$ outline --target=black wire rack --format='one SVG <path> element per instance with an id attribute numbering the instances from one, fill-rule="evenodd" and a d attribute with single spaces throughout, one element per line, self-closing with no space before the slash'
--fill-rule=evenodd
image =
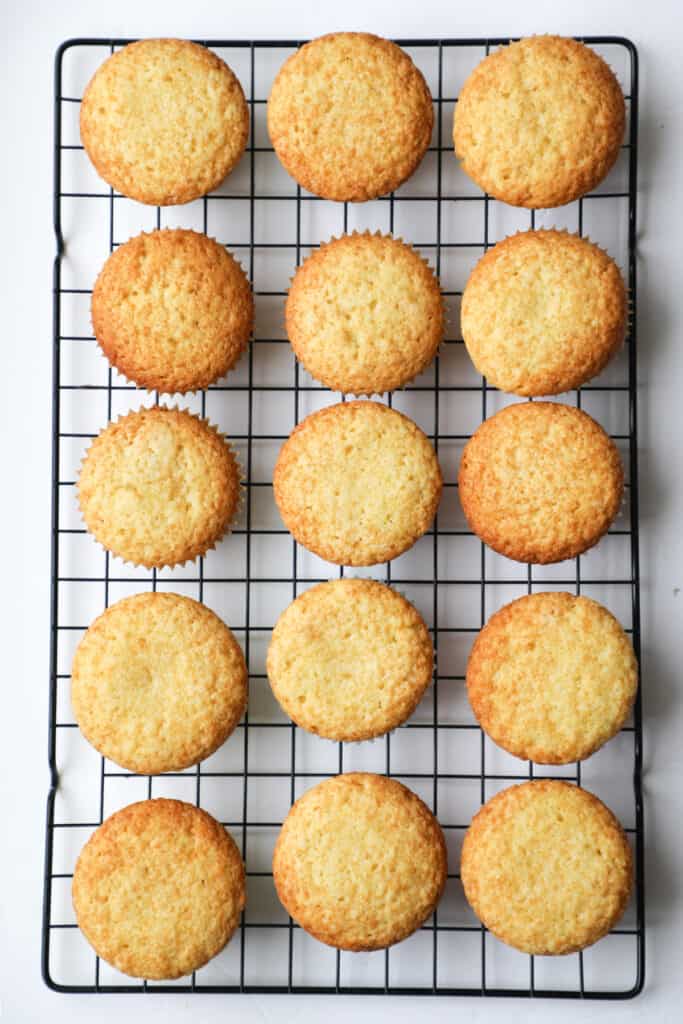
<path id="1" fill-rule="evenodd" d="M 565 958 L 529 957 L 503 947 L 470 915 L 458 875 L 459 846 L 472 813 L 500 787 L 534 777 L 561 777 L 599 792 L 603 776 L 591 768 L 600 755 L 559 772 L 503 757 L 484 736 L 462 699 L 466 648 L 497 605 L 533 589 L 564 589 L 592 594 L 609 604 L 610 593 L 640 655 L 636 385 L 636 202 L 638 63 L 636 47 L 625 38 L 604 36 L 582 39 L 620 65 L 630 124 L 618 168 L 598 190 L 561 211 L 511 211 L 474 188 L 458 170 L 450 141 L 450 122 L 463 74 L 508 38 L 399 40 L 427 75 L 435 105 L 435 137 L 418 175 L 394 194 L 358 207 L 328 203 L 302 191 L 286 175 L 269 184 L 258 161 L 275 161 L 264 127 L 267 74 L 303 41 L 202 41 L 226 59 L 241 78 L 252 116 L 250 140 L 244 161 L 217 192 L 175 212 L 132 205 L 148 219 L 131 228 L 118 215 L 128 201 L 98 179 L 86 186 L 70 186 L 64 164 L 73 159 L 87 163 L 75 126 L 81 96 L 64 91 L 65 61 L 88 53 L 98 64 L 130 39 L 73 39 L 59 46 L 55 62 L 54 218 L 57 252 L 54 266 L 52 578 L 49 725 L 50 788 L 47 800 L 42 969 L 48 987 L 63 992 L 241 992 L 403 994 L 625 999 L 640 993 L 645 979 L 641 695 L 631 721 L 609 745 L 622 758 L 606 771 L 635 851 L 635 892 L 625 919 L 593 949 Z M 270 700 L 262 653 L 275 617 L 263 595 L 270 591 L 283 606 L 304 588 L 339 571 L 308 557 L 271 513 L 270 473 L 263 470 L 295 424 L 314 407 L 337 400 L 296 365 L 280 326 L 287 283 L 264 267 L 263 255 L 287 256 L 288 272 L 333 231 L 310 227 L 324 206 L 335 218 L 336 233 L 369 226 L 402 234 L 428 256 L 440 276 L 450 315 L 449 334 L 434 368 L 386 401 L 416 417 L 434 441 L 446 480 L 441 511 L 415 556 L 397 560 L 374 572 L 415 600 L 431 628 L 437 656 L 433 688 L 412 719 L 393 734 L 370 744 L 335 744 L 309 737 L 282 716 Z M 559 224 L 583 234 L 596 231 L 594 213 L 601 205 L 620 232 L 633 313 L 620 367 L 561 400 L 603 412 L 626 464 L 627 498 L 621 517 L 596 550 L 558 567 L 518 566 L 487 551 L 460 516 L 455 488 L 457 456 L 471 432 L 505 400 L 467 364 L 456 321 L 467 259 L 474 259 L 512 228 Z M 76 459 L 112 416 L 158 398 L 137 390 L 106 366 L 89 328 L 76 328 L 67 304 L 89 302 L 90 288 L 105 256 L 131 233 L 172 223 L 198 228 L 217 237 L 240 256 L 254 285 L 258 313 L 254 339 L 237 372 L 183 404 L 219 423 L 241 451 L 246 492 L 243 520 L 221 547 L 232 545 L 228 560 L 210 555 L 180 572 L 134 570 L 102 551 L 78 546 L 92 543 L 74 516 Z M 250 671 L 250 709 L 222 753 L 186 772 L 145 778 L 126 773 L 93 752 L 77 730 L 69 706 L 70 653 L 92 618 L 120 595 L 152 587 L 180 590 L 216 606 L 242 642 Z M 71 877 L 78 849 L 115 807 L 154 795 L 171 795 L 194 801 L 219 817 L 237 840 L 246 862 L 250 896 L 240 929 L 222 955 L 188 979 L 175 983 L 137 982 L 112 970 L 87 947 L 69 910 Z M 363 767 L 400 778 L 423 797 L 438 816 L 448 841 L 450 870 L 445 900 L 419 932 L 400 946 L 375 954 L 339 953 L 311 940 L 278 906 L 268 856 L 287 809 L 300 792 L 323 777 Z M 64 279 L 73 239 L 88 205 L 108 231 L 100 261 L 89 262 L 84 280 Z M 621 965 L 620 980 L 607 982 L 606 955 Z M 272 411 L 280 400 L 291 404 L 281 423 Z M 226 229 L 216 229 L 213 215 L 229 209 Z M 268 360 L 284 368 L 281 381 L 266 371 Z M 417 227 L 404 229 L 409 206 Z M 458 410 L 469 411 L 471 423 L 459 423 Z M 88 786 L 88 801 L 79 797 L 78 784 Z"/>

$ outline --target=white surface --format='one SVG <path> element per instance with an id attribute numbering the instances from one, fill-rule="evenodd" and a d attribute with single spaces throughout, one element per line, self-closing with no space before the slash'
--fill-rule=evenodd
<path id="1" fill-rule="evenodd" d="M 2 11 L 3 65 L 12 71 L 2 96 L 4 140 L 12 139 L 1 165 L 4 237 L 2 277 L 6 383 L 2 411 L 5 500 L 1 511 L 9 556 L 2 581 L 4 633 L 11 657 L 5 661 L 3 724 L 4 787 L 2 959 L 0 977 L 3 1018 L 9 1021 L 118 1019 L 122 1016 L 180 1021 L 192 1015 L 206 1022 L 237 1012 L 245 1020 L 345 1018 L 407 1020 L 422 1012 L 438 1020 L 466 1013 L 471 1020 L 502 1020 L 521 1012 L 527 1020 L 677 1020 L 683 899 L 679 876 L 681 703 L 677 670 L 681 661 L 681 515 L 680 431 L 681 355 L 675 308 L 682 268 L 677 230 L 683 213 L 677 174 L 680 167 L 682 74 L 674 43 L 682 25 L 676 4 L 574 3 L 566 14 L 544 15 L 542 3 L 495 4 L 465 12 L 448 3 L 374 3 L 369 15 L 364 4 L 347 1 L 342 12 L 311 4 L 147 4 L 121 3 L 96 9 L 83 3 L 23 4 L 20 11 Z M 171 34 L 199 37 L 311 36 L 334 28 L 363 28 L 398 36 L 518 34 L 552 30 L 573 34 L 610 33 L 630 36 L 640 48 L 641 62 L 641 165 L 639 314 L 644 675 L 648 902 L 648 979 L 644 995 L 631 1004 L 530 1004 L 487 1001 L 335 998 L 58 996 L 45 990 L 39 977 L 39 951 L 44 799 L 47 787 L 46 750 L 49 509 L 49 440 L 51 319 L 50 278 L 54 241 L 50 228 L 51 169 L 52 57 L 57 43 L 70 36 Z"/>

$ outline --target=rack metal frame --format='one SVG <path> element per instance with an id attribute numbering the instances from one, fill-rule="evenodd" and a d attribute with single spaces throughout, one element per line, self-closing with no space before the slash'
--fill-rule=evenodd
<path id="1" fill-rule="evenodd" d="M 73 486 L 74 481 L 60 481 L 60 443 L 66 435 L 61 432 L 60 413 L 60 399 L 63 391 L 75 389 L 78 385 L 63 385 L 60 380 L 60 349 L 66 338 L 61 335 L 60 316 L 62 295 L 79 289 L 64 289 L 61 282 L 61 269 L 64 246 L 62 231 L 62 200 L 66 195 L 77 197 L 87 193 L 66 193 L 62 191 L 62 154 L 65 149 L 82 147 L 63 145 L 62 140 L 62 111 L 65 104 L 81 102 L 79 98 L 62 95 L 62 69 L 64 54 L 72 47 L 102 47 L 104 58 L 117 47 L 132 41 L 127 39 L 69 39 L 59 47 L 55 58 L 54 161 L 54 227 L 57 251 L 54 264 L 53 293 L 53 368 L 51 566 L 52 589 L 51 594 L 49 705 L 49 748 L 50 787 L 47 800 L 42 949 L 42 974 L 47 985 L 55 991 L 88 993 L 101 992 L 225 992 L 364 994 L 390 994 L 507 997 L 513 996 L 570 999 L 590 998 L 604 1000 L 632 998 L 642 990 L 645 974 L 644 847 L 642 786 L 642 716 L 640 691 L 635 705 L 633 723 L 627 730 L 633 732 L 633 788 L 635 811 L 635 828 L 631 830 L 635 851 L 635 928 L 614 930 L 635 936 L 635 984 L 625 992 L 589 988 L 584 982 L 583 959 L 579 954 L 579 968 L 576 988 L 549 991 L 535 985 L 534 957 L 529 958 L 528 985 L 518 988 L 498 987 L 487 984 L 485 928 L 473 926 L 447 925 L 440 922 L 438 911 L 424 928 L 432 933 L 433 964 L 432 985 L 404 987 L 390 983 L 389 967 L 391 951 L 386 950 L 384 983 L 376 986 L 347 986 L 340 977 L 340 953 L 336 960 L 336 975 L 333 985 L 303 986 L 294 983 L 294 932 L 297 927 L 291 920 L 287 923 L 243 923 L 240 932 L 232 941 L 240 944 L 240 969 L 239 982 L 233 985 L 208 985 L 202 983 L 193 975 L 187 984 L 149 985 L 143 981 L 120 985 L 109 985 L 100 982 L 99 961 L 96 957 L 92 984 L 66 984 L 55 982 L 50 973 L 50 945 L 57 940 L 61 929 L 77 926 L 56 924 L 52 918 L 52 880 L 57 877 L 70 877 L 53 873 L 53 841 L 55 830 L 61 827 L 96 826 L 99 821 L 62 824 L 55 822 L 55 797 L 60 783 L 56 753 L 57 734 L 61 728 L 74 728 L 73 724 L 59 723 L 57 716 L 57 689 L 64 677 L 58 674 L 58 634 L 63 627 L 59 617 L 59 586 L 67 578 L 60 576 L 59 551 L 59 536 L 65 532 L 85 532 L 62 530 L 59 525 L 60 493 L 64 486 Z M 627 191 L 589 195 L 579 202 L 579 232 L 582 233 L 583 205 L 587 202 L 599 202 L 601 198 L 618 196 L 628 200 L 628 263 L 627 272 L 632 310 L 628 346 L 628 386 L 598 385 L 597 391 L 628 391 L 629 415 L 630 419 L 628 435 L 613 435 L 629 447 L 627 456 L 629 485 L 627 498 L 630 508 L 630 530 L 613 532 L 630 534 L 630 578 L 614 580 L 592 580 L 582 577 L 580 558 L 575 559 L 573 570 L 568 571 L 565 579 L 552 581 L 580 592 L 582 587 L 592 583 L 616 583 L 630 585 L 632 610 L 632 637 L 636 655 L 640 657 L 640 618 L 639 595 L 637 428 L 636 277 L 637 132 L 638 128 L 638 56 L 636 48 L 630 40 L 613 36 L 592 36 L 581 39 L 588 44 L 621 46 L 627 51 L 630 65 L 630 125 L 625 147 L 628 151 L 628 186 Z M 510 38 L 481 38 L 477 39 L 397 39 L 400 45 L 412 48 L 428 47 L 436 51 L 438 58 L 438 92 L 433 96 L 438 116 L 435 150 L 437 154 L 434 194 L 422 197 L 437 202 L 439 212 L 435 237 L 423 244 L 434 248 L 437 275 L 440 271 L 442 252 L 460 243 L 444 241 L 441 236 L 441 203 L 449 197 L 442 190 L 442 166 L 443 154 L 451 151 L 450 140 L 444 140 L 441 114 L 442 104 L 454 102 L 455 97 L 443 96 L 443 57 L 448 48 L 483 47 L 488 54 L 490 48 L 510 42 Z M 245 980 L 246 929 L 259 927 L 282 927 L 289 931 L 288 984 L 268 985 L 252 984 Z M 440 985 L 438 971 L 438 944 L 441 933 L 454 932 L 481 932 L 481 984 L 476 987 L 458 988 Z M 502 779 L 512 782 L 542 776 L 543 772 L 530 763 L 525 773 L 501 776 L 487 772 L 483 733 L 481 739 L 480 771 L 478 775 L 447 775 L 438 771 L 437 746 L 440 729 L 477 729 L 478 726 L 440 723 L 439 718 L 438 692 L 439 680 L 462 677 L 440 676 L 435 669 L 433 719 L 431 723 L 410 722 L 402 728 L 431 729 L 433 734 L 435 769 L 433 773 L 400 773 L 402 778 L 426 779 L 433 781 L 433 808 L 438 815 L 437 794 L 439 780 L 446 778 L 473 778 L 481 780 L 481 802 L 485 801 L 485 785 L 487 780 Z M 246 637 L 245 654 L 249 662 L 250 637 L 255 630 L 263 632 L 264 626 L 255 626 L 250 619 L 250 538 L 257 533 L 287 533 L 283 530 L 256 530 L 251 528 L 251 510 L 253 489 L 264 484 L 252 479 L 253 423 L 253 408 L 255 343 L 249 350 L 248 405 L 248 419 L 245 432 L 240 439 L 246 444 L 245 486 L 246 490 L 246 576 L 239 579 L 212 580 L 212 582 L 243 582 L 245 586 Z M 243 779 L 243 812 L 241 820 L 223 823 L 240 832 L 249 874 L 249 781 L 256 776 L 289 778 L 291 783 L 291 798 L 294 799 L 296 779 L 308 776 L 319 777 L 325 773 L 296 771 L 294 726 L 284 723 L 270 724 L 271 728 L 291 729 L 291 764 L 289 772 L 260 772 L 250 770 L 247 758 L 249 731 L 250 723 L 248 713 L 240 726 L 244 731 L 244 771 L 217 773 L 224 777 L 235 776 Z M 301 40 L 267 40 L 261 41 L 227 40 L 198 40 L 209 47 L 247 49 L 250 56 L 251 87 L 249 97 L 253 123 L 254 105 L 265 103 L 265 98 L 254 98 L 254 79 L 256 64 L 262 51 L 273 48 L 294 48 L 301 45 Z M 468 387 L 440 385 L 438 359 L 434 386 L 413 385 L 412 390 L 428 391 L 433 394 L 436 430 L 439 423 L 438 415 L 440 396 L 457 392 L 481 392 L 481 421 L 488 417 L 487 401 L 492 390 L 483 380 L 480 386 Z M 458 627 L 436 628 L 440 586 L 445 581 L 439 576 L 438 539 L 441 535 L 468 532 L 440 529 L 438 518 L 433 527 L 434 543 L 433 579 L 434 639 L 437 650 L 439 634 L 445 632 L 466 632 Z M 255 146 L 252 132 L 247 157 L 250 161 L 250 212 L 249 271 L 253 279 L 255 242 L 254 233 L 254 204 L 256 200 L 276 197 L 257 194 L 255 187 L 254 154 L 269 148 Z M 296 194 L 278 199 L 286 199 L 296 204 L 296 248 L 297 264 L 303 246 L 301 228 L 301 189 L 297 187 Z M 482 626 L 486 618 L 486 592 L 487 582 L 484 544 L 481 548 L 481 576 L 479 581 Z M 111 249 L 114 247 L 113 213 L 117 195 L 103 185 L 101 196 L 108 209 Z M 299 420 L 299 395 L 309 389 L 301 380 L 297 365 L 294 385 L 288 389 L 294 392 L 295 420 Z M 297 545 L 292 541 L 292 568 L 289 580 L 295 597 L 300 579 L 297 574 Z M 485 198 L 483 248 L 489 247 L 489 197 L 476 196 L 479 201 Z M 394 209 L 402 198 L 393 194 L 382 199 L 389 204 L 390 230 L 394 225 Z M 198 585 L 201 601 L 205 579 L 203 561 L 199 559 L 195 581 Z M 109 599 L 109 556 L 106 557 L 104 578 L 97 578 L 104 585 L 105 605 Z M 438 433 L 432 438 L 438 452 L 439 440 L 466 440 L 468 435 L 447 435 Z M 109 416 L 112 409 L 112 394 L 117 388 L 110 369 L 107 386 Z M 391 761 L 391 738 L 387 737 L 385 774 L 393 775 Z M 196 799 L 199 804 L 201 782 L 208 774 L 196 766 Z M 103 758 L 100 786 L 100 808 L 103 808 L 105 780 L 107 775 Z M 581 786 L 581 764 L 566 776 Z M 344 771 L 344 745 L 339 743 L 338 772 Z M 588 385 L 577 392 L 577 404 L 581 405 L 581 394 L 597 388 Z M 533 567 L 529 565 L 527 578 L 529 593 L 533 583 Z M 284 298 L 285 292 L 256 292 L 256 302 L 260 295 L 280 295 Z M 286 435 L 269 435 L 265 440 L 284 440 Z M 391 563 L 386 565 L 386 579 L 391 582 Z M 156 571 L 150 574 L 152 587 L 156 588 Z M 204 198 L 204 227 L 207 221 L 207 202 Z M 472 583 L 471 579 L 461 581 L 448 579 L 448 583 Z M 348 209 L 344 204 L 344 226 L 346 230 Z M 533 210 L 530 215 L 530 227 L 536 223 Z M 202 410 L 204 414 L 206 394 L 202 394 Z M 153 780 L 149 778 L 148 791 L 151 796 Z M 443 826 L 463 829 L 465 824 Z M 443 292 L 447 296 L 457 296 L 458 292 Z M 92 389 L 93 385 L 83 385 L 82 390 Z M 411 201 L 419 201 L 420 196 L 411 196 Z M 229 384 L 216 390 L 230 390 Z M 283 583 L 282 576 L 271 582 Z M 457 196 L 464 201 L 473 196 Z M 218 195 L 211 199 L 231 198 Z M 161 212 L 157 209 L 157 226 Z M 317 198 L 306 196 L 306 202 Z M 258 582 L 269 582 L 260 576 Z M 496 579 L 496 585 L 506 580 Z M 448 877 L 458 877 L 456 872 Z M 270 243 L 275 248 L 279 243 Z M 279 822 L 267 823 L 276 826 Z M 250 872 L 259 875 L 265 872 Z M 306 583 L 312 582 L 307 576 Z"/>

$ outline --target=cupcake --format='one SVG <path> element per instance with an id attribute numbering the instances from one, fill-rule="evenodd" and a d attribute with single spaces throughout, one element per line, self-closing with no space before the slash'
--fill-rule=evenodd
<path id="1" fill-rule="evenodd" d="M 73 877 L 72 894 L 77 923 L 97 955 L 125 974 L 152 980 L 173 979 L 193 973 L 221 951 L 235 931 L 245 904 L 245 869 L 236 845 L 224 828 L 206 812 L 190 804 L 168 799 L 154 799 L 132 804 L 111 815 L 92 835 L 78 858 Z"/>
<path id="2" fill-rule="evenodd" d="M 370 579 L 343 578 L 322 583 L 304 592 L 282 613 L 272 633 L 267 659 L 267 673 L 273 692 L 285 712 L 300 726 L 327 739 L 357 741 L 382 735 L 404 722 L 412 714 L 431 680 L 433 665 L 433 646 L 424 619 L 406 599 L 386 585 Z"/>
<path id="3" fill-rule="evenodd" d="M 532 208 L 546 208 L 564 205 L 592 190 L 604 179 L 616 161 L 623 139 L 625 123 L 625 102 L 617 79 L 603 59 L 587 46 L 572 39 L 549 35 L 527 38 L 496 50 L 482 61 L 471 74 L 460 92 L 454 115 L 454 147 L 464 171 L 488 194 L 511 205 Z"/>
<path id="4" fill-rule="evenodd" d="M 417 796 L 396 780 L 367 773 L 350 773 L 326 780 L 306 792 L 292 807 L 280 831 L 273 856 L 273 876 L 278 895 L 289 915 L 315 938 L 340 950 L 369 951 L 385 948 L 411 935 L 432 914 L 444 890 L 447 874 L 446 849 L 442 831 L 434 816 Z"/>
<path id="5" fill-rule="evenodd" d="M 147 774 L 180 771 L 208 757 L 229 737 L 243 714 L 247 699 L 247 669 L 242 651 L 229 628 L 209 608 L 187 597 L 167 592 L 145 592 L 117 601 L 92 623 L 78 645 L 72 667 L 72 702 L 75 718 L 83 734 L 101 754 L 127 770 Z"/>
<path id="6" fill-rule="evenodd" d="M 136 236 L 116 249 L 106 262 L 95 283 L 92 298 L 92 317 L 95 336 L 110 364 L 138 386 L 166 393 L 183 393 L 205 388 L 233 368 L 248 343 L 253 321 L 254 305 L 249 281 L 238 262 L 224 247 L 202 234 L 186 229 L 166 229 Z"/>
<path id="7" fill-rule="evenodd" d="M 338 32 L 312 40 L 290 56 L 281 69 L 273 85 L 267 107 L 268 128 L 273 147 L 283 166 L 304 189 L 324 198 L 339 201 L 364 201 L 393 191 L 415 171 L 430 143 L 434 117 L 431 97 L 423 77 L 408 55 L 394 43 L 367 33 Z"/>
<path id="8" fill-rule="evenodd" d="M 619 511 L 623 492 L 623 470 L 618 450 L 603 428 L 582 410 L 557 403 L 532 402 L 509 405 L 484 422 L 465 445 L 458 475 L 459 497 L 471 530 L 496 552 L 517 561 L 547 564 L 575 557 L 592 547 L 607 531 Z"/>
<path id="9" fill-rule="evenodd" d="M 126 561 L 151 568 L 176 565 L 205 554 L 228 530 L 238 510 L 241 495 L 239 466 L 231 448 L 221 435 L 205 421 L 187 411 L 162 407 L 153 407 L 131 412 L 108 425 L 93 442 L 85 456 L 77 484 L 80 509 L 87 528 L 105 548 Z"/>
<path id="10" fill-rule="evenodd" d="M 622 344 L 626 329 L 628 308 L 626 290 L 621 273 L 612 259 L 596 245 L 578 236 L 555 230 L 534 230 L 513 235 L 487 251 L 471 273 L 462 297 L 461 320 L 463 339 L 475 367 L 496 388 L 523 396 L 553 395 L 579 387 L 601 372 Z"/>
<path id="11" fill-rule="evenodd" d="M 144 203 L 163 206 L 189 202 L 213 190 L 237 164 L 246 146 L 249 130 L 249 112 L 240 83 L 227 65 L 206 47 L 181 39 L 147 39 L 127 45 L 109 57 L 93 76 L 83 96 L 80 117 L 81 138 L 86 151 L 100 176 L 119 193 Z"/>
<path id="12" fill-rule="evenodd" d="M 355 401 L 330 406 L 308 416 L 292 433 L 279 452 L 273 479 L 275 499 L 284 522 L 297 541 L 325 560 L 339 564 L 363 566 L 393 559 L 413 545 L 429 528 L 436 513 L 442 489 L 441 472 L 434 448 L 424 433 L 406 416 L 377 402 Z"/>
<path id="13" fill-rule="evenodd" d="M 637 687 L 638 671 L 632 644 L 619 623 L 609 611 L 591 598 L 564 593 L 549 592 L 526 595 L 496 611 L 476 638 L 468 661 L 466 678 L 469 699 L 478 721 L 490 739 L 513 755 L 543 764 L 566 764 L 585 759 L 616 734 L 626 721 L 634 701 Z"/>
<path id="14" fill-rule="evenodd" d="M 287 334 L 297 357 L 312 376 L 333 390 L 360 395 L 380 394 L 402 387 L 427 367 L 433 360 L 444 335 L 444 310 L 438 279 L 416 250 L 391 236 L 355 233 L 331 241 L 313 252 L 295 273 L 286 303 Z"/>
<path id="15" fill-rule="evenodd" d="M 591 793 L 561 780 L 535 780 L 505 789 L 489 800 L 473 819 L 463 841 L 461 875 L 466 898 L 479 919 L 497 938 L 522 952 L 539 955 L 557 955 L 580 951 L 604 937 L 621 917 L 631 896 L 633 870 L 631 852 L 624 831 L 610 810 Z"/>

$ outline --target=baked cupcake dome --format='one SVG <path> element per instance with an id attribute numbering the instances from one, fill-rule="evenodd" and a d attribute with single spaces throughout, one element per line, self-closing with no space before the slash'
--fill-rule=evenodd
<path id="1" fill-rule="evenodd" d="M 598 941 L 618 922 L 628 903 L 632 887 L 632 857 L 625 833 L 611 811 L 591 793 L 560 780 L 535 780 L 505 789 L 487 802 L 473 819 L 464 839 L 461 862 L 461 876 L 467 900 L 483 924 L 498 938 L 522 952 L 540 955 L 554 955 L 576 952 Z"/>
<path id="2" fill-rule="evenodd" d="M 147 39 L 127 45 L 107 59 L 96 72 L 85 91 L 81 107 L 80 126 L 83 145 L 100 176 L 117 191 L 140 202 L 156 205 L 172 205 L 190 202 L 214 189 L 234 167 L 245 149 L 249 130 L 249 113 L 241 86 L 230 68 L 206 47 L 181 39 Z"/>
<path id="3" fill-rule="evenodd" d="M 324 943 L 340 949 L 366 951 L 382 949 L 404 939 L 417 929 L 435 909 L 445 886 L 447 874 L 446 849 L 442 831 L 435 817 L 417 796 L 396 780 L 367 773 L 351 773 L 329 778 L 306 792 L 292 807 L 280 831 L 273 857 L 273 876 L 278 895 L 286 910 L 305 930 Z"/>
<path id="4" fill-rule="evenodd" d="M 183 770 L 211 755 L 233 731 L 245 709 L 247 698 L 247 669 L 242 651 L 229 628 L 209 608 L 187 597 L 167 592 L 148 592 L 124 598 L 110 607 L 91 624 L 76 649 L 72 669 L 72 702 L 75 718 L 84 735 L 101 754 L 129 771 L 148 774 Z"/>
<path id="5" fill-rule="evenodd" d="M 393 191 L 415 171 L 430 143 L 434 116 L 431 97 L 423 76 L 406 53 L 390 41 L 366 33 L 342 32 L 325 35 L 306 44 L 288 58 L 275 80 L 267 104 L 268 129 L 273 146 L 283 166 L 302 187 L 319 196 L 336 201 L 364 201 Z"/>
<path id="6" fill-rule="evenodd" d="M 92 317 L 95 336 L 108 361 L 136 385 L 165 393 L 184 393 L 207 387 L 233 368 L 247 344 L 252 329 L 254 305 L 249 281 L 238 262 L 225 248 L 203 234 L 183 229 L 165 229 L 138 235 L 117 248 L 107 260 L 96 281 L 92 297 Z"/>
<path id="7" fill-rule="evenodd" d="M 246 900 L 244 864 L 233 839 L 212 816 L 191 804 L 169 799 L 152 799 L 129 805 L 109 817 L 93 834 L 81 852 L 75 868 L 72 889 L 74 910 L 80 929 L 97 954 L 123 973 L 145 979 L 173 979 L 192 973 L 221 951 L 236 929 Z"/>
<path id="8" fill-rule="evenodd" d="M 429 529 L 436 513 L 442 489 L 442 476 L 436 454 L 428 438 L 410 419 L 380 403 L 360 400 L 332 405 L 312 414 L 298 425 L 284 444 L 276 462 L 273 481 L 275 499 L 284 522 L 297 541 L 327 561 L 348 565 L 371 565 L 397 557 Z"/>
<path id="9" fill-rule="evenodd" d="M 552 395 L 577 388 L 601 372 L 624 341 L 628 306 L 625 286 L 619 268 L 605 252 L 586 239 L 561 231 L 543 229 L 516 234 L 497 244 L 482 257 L 470 276 L 462 297 L 461 320 L 463 339 L 475 367 L 494 387 L 523 396 Z"/>
<path id="10" fill-rule="evenodd" d="M 603 180 L 618 157 L 624 133 L 625 109 L 623 93 L 611 69 L 592 49 L 572 39 L 549 35 L 529 37 L 501 48 L 485 58 L 469 76 L 459 95 L 454 117 L 454 146 L 464 171 L 487 193 L 511 205 L 543 209 L 563 205 L 587 193 Z"/>
<path id="11" fill-rule="evenodd" d="M 581 410 L 558 403 L 532 402 L 509 405 L 484 422 L 465 445 L 458 474 L 459 497 L 471 530 L 497 552 L 517 561 L 546 564 L 574 557 L 594 546 L 608 529 L 619 511 L 623 490 L 623 470 L 618 449 L 599 424 Z"/>
<path id="12" fill-rule="evenodd" d="M 466 680 L 469 700 L 480 725 L 493 741 L 515 756 L 544 764 L 565 764 L 585 759 L 616 734 L 626 721 L 636 695 L 638 670 L 632 644 L 620 624 L 607 609 L 589 598 L 565 593 L 533 593 L 511 602 L 494 614 L 477 636 L 468 660 Z"/>
<path id="13" fill-rule="evenodd" d="M 438 279 L 416 250 L 396 238 L 368 233 L 354 233 L 331 241 L 313 252 L 297 270 L 286 301 L 286 324 L 288 337 L 297 356 L 312 376 L 334 390 L 359 395 L 380 394 L 403 386 L 432 363 L 444 333 L 444 310 Z"/>
<path id="14" fill-rule="evenodd" d="M 77 484 L 79 505 L 87 528 L 106 549 L 130 563 L 157 568 L 179 564 L 205 554 L 227 531 L 237 512 L 240 500 L 240 469 L 231 448 L 221 435 L 205 421 L 187 411 L 162 407 L 150 407 L 131 412 L 108 425 L 93 442 L 85 456 Z"/>
<path id="15" fill-rule="evenodd" d="M 421 616 L 406 599 L 386 585 L 370 579 L 343 578 L 322 583 L 304 592 L 282 613 L 272 633 L 267 658 L 267 672 L 274 694 L 283 709 L 299 726 L 331 740 L 358 741 L 382 735 L 401 724 L 411 715 L 432 679 L 433 649 L 430 634 Z"/>

